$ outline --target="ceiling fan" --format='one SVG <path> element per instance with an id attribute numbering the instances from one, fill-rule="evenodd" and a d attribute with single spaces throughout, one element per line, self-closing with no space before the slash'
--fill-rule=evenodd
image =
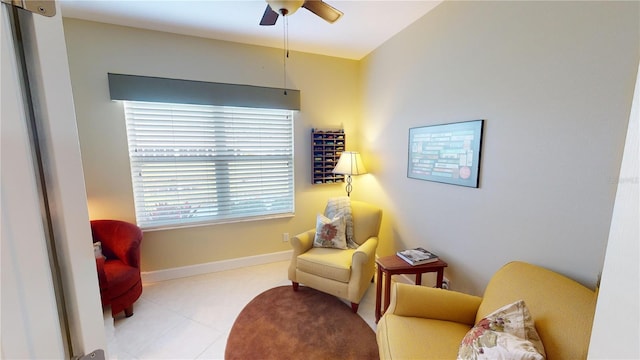
<path id="1" fill-rule="evenodd" d="M 301 6 L 330 23 L 333 23 L 339 19 L 343 14 L 342 12 L 325 3 L 321 0 L 265 0 L 268 4 L 259 25 L 268 26 L 275 25 L 279 15 L 286 16 L 291 15 L 297 11 Z"/>

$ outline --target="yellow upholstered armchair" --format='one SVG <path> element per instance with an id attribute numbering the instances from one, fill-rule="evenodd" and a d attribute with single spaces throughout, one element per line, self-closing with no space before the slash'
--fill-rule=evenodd
<path id="1" fill-rule="evenodd" d="M 288 276 L 292 283 L 294 291 L 298 289 L 300 283 L 304 285 L 349 301 L 353 311 L 357 312 L 360 300 L 371 283 L 375 270 L 375 257 L 382 214 L 381 209 L 363 202 L 351 201 L 350 205 L 352 221 L 354 248 L 342 249 L 319 247 L 314 247 L 315 228 L 297 235 L 291 241 L 293 252 L 291 263 L 288 272 Z M 324 214 L 329 214 L 330 201 Z"/>

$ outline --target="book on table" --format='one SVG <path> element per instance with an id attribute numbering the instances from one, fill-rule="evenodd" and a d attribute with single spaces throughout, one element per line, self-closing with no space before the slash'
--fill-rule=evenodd
<path id="1" fill-rule="evenodd" d="M 418 265 L 434 262 L 438 260 L 438 256 L 435 254 L 420 247 L 416 248 L 403 250 L 397 252 L 397 256 L 413 266 Z"/>

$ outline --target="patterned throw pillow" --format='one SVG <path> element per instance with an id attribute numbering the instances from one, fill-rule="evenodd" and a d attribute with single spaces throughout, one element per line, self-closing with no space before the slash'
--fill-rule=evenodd
<path id="1" fill-rule="evenodd" d="M 102 246 L 100 241 L 93 243 L 94 251 L 95 258 L 105 258 L 102 252 Z"/>
<path id="2" fill-rule="evenodd" d="M 313 246 L 318 247 L 334 248 L 343 249 L 347 249 L 346 235 L 345 230 L 346 224 L 342 212 L 338 212 L 332 219 L 330 219 L 321 214 L 317 214 L 316 231 Z"/>
<path id="3" fill-rule="evenodd" d="M 457 359 L 461 360 L 500 359 L 514 359 L 537 360 L 545 359 L 545 353 L 543 345 L 535 329 L 533 320 L 524 302 L 520 300 L 501 308 L 479 321 L 464 337 L 460 346 Z"/>

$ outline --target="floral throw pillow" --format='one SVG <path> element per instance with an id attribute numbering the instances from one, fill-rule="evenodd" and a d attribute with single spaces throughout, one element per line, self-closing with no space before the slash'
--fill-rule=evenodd
<path id="1" fill-rule="evenodd" d="M 460 346 L 457 359 L 461 360 L 500 359 L 514 359 L 537 360 L 545 359 L 545 353 L 543 345 L 536 330 L 531 316 L 524 302 L 520 300 L 501 308 L 479 321 L 464 337 Z"/>
<path id="2" fill-rule="evenodd" d="M 345 219 L 341 211 L 331 219 L 328 218 L 321 214 L 317 214 L 316 231 L 313 246 L 318 247 L 334 248 L 343 249 L 347 249 L 346 234 L 345 230 L 346 226 Z"/>

